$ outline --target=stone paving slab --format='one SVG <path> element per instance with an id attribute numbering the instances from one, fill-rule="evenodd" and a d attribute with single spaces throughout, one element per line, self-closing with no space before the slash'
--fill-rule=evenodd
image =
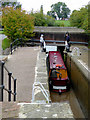
<path id="1" fill-rule="evenodd" d="M 73 114 L 70 107 L 68 102 L 64 103 L 57 103 L 43 104 L 30 104 L 28 103 L 26 104 L 21 103 L 17 104 L 21 106 L 20 107 L 19 118 L 44 118 L 42 119 L 49 118 L 69 118 L 67 119 L 71 118 L 75 118 L 73 116 Z"/>
<path id="2" fill-rule="evenodd" d="M 3 102 L 2 105 L 2 116 L 3 120 L 5 118 L 18 118 L 19 116 L 19 112 L 20 106 L 16 103 L 18 102 Z"/>
<path id="3" fill-rule="evenodd" d="M 44 83 L 48 83 L 48 81 L 45 81 L 49 79 L 46 77 L 37 77 L 36 80 L 38 82 Z"/>
<path id="4" fill-rule="evenodd" d="M 43 52 L 39 51 L 37 58 L 37 60 L 35 72 L 35 82 L 40 82 L 42 84 L 46 91 L 49 97 L 48 97 L 51 102 L 50 96 L 49 89 L 48 81 L 48 77 L 46 63 L 46 56 L 45 52 Z M 34 92 L 33 95 L 34 93 L 34 98 L 33 102 L 35 103 L 36 101 L 36 103 L 41 101 L 41 100 L 45 102 L 46 101 L 47 103 L 47 101 L 44 95 L 40 89 L 41 87 L 40 83 L 39 85 L 36 85 L 34 86 L 39 88 L 35 88 Z"/>

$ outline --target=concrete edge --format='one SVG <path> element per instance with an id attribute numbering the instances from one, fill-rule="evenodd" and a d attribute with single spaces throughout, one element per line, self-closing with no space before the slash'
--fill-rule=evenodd
<path id="1" fill-rule="evenodd" d="M 8 57 L 9 56 L 5 56 L 1 55 L 0 57 L 0 61 L 7 61 Z"/>

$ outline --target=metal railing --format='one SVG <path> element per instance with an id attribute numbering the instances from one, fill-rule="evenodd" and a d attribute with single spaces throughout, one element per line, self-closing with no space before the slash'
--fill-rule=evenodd
<path id="1" fill-rule="evenodd" d="M 10 44 L 10 50 L 12 55 L 13 49 L 14 51 L 17 47 L 18 49 L 18 46 L 22 46 L 20 47 L 27 45 L 33 45 L 33 46 L 37 44 L 39 45 L 40 43 L 40 41 L 41 40 L 32 38 L 28 40 L 25 40 L 21 38 L 22 39 L 17 39 Z M 45 42 L 48 46 L 49 42 L 51 44 L 55 44 L 53 45 L 57 44 L 61 44 L 65 45 L 65 41 L 63 40 L 45 40 Z M 86 42 L 70 41 L 70 44 L 77 44 L 88 45 L 88 43 Z"/>
<path id="2" fill-rule="evenodd" d="M 8 101 L 11 101 L 12 96 L 10 95 L 13 95 L 13 101 L 16 101 L 16 81 L 17 79 L 13 77 L 12 73 L 10 72 L 9 71 L 4 64 L 5 64 L 4 61 L 2 61 L 0 62 L 1 66 L 1 74 L 0 87 L 0 101 L 4 101 L 4 89 L 8 94 Z M 8 76 L 8 88 L 5 86 L 4 81 L 4 70 L 7 72 Z M 13 92 L 12 89 L 12 83 L 11 85 L 12 81 L 13 79 Z"/>
<path id="3" fill-rule="evenodd" d="M 65 46 L 65 41 L 63 40 L 45 40 L 45 42 L 48 46 L 49 42 L 51 44 L 64 44 Z M 32 45 L 35 45 L 37 42 L 39 45 L 40 41 L 39 39 L 31 39 L 29 40 L 24 40 L 24 43 L 27 44 L 27 43 L 30 44 L 32 43 Z M 74 41 L 70 41 L 70 44 L 75 44 L 88 45 L 88 43 L 86 42 L 82 42 Z"/>
<path id="4" fill-rule="evenodd" d="M 12 55 L 13 49 L 14 51 L 17 47 L 18 49 L 19 44 L 22 48 L 22 43 L 23 45 L 22 40 L 23 39 L 17 39 L 13 41 L 10 45 L 10 51 Z"/>
<path id="5" fill-rule="evenodd" d="M 49 95 L 46 91 L 42 84 L 43 83 L 38 82 L 34 82 L 33 86 L 32 95 L 32 101 L 33 103 L 35 99 L 34 90 L 36 89 L 40 89 L 46 99 L 46 100 L 49 104 L 51 101 L 49 99 Z"/>

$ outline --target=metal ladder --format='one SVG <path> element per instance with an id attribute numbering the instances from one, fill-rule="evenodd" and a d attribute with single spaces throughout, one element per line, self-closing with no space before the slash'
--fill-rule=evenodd
<path id="1" fill-rule="evenodd" d="M 33 103 L 35 99 L 34 92 L 35 89 L 40 89 L 46 99 L 47 104 L 48 103 L 52 102 L 49 100 L 49 96 L 47 92 L 43 86 L 42 83 L 38 82 L 34 82 L 32 92 L 32 101 Z"/>

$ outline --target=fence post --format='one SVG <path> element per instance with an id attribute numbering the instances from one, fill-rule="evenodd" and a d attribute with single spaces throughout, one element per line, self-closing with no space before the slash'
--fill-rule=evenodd
<path id="1" fill-rule="evenodd" d="M 9 77 L 9 82 L 8 83 L 9 87 L 8 96 L 8 101 L 11 101 L 11 91 L 12 93 L 11 88 L 11 77 L 12 73 L 10 73 L 12 72 L 8 73 Z"/>
<path id="2" fill-rule="evenodd" d="M 12 54 L 12 42 L 10 45 L 11 51 L 11 56 Z"/>
<path id="3" fill-rule="evenodd" d="M 4 65 L 4 61 L 1 61 L 0 64 L 0 76 L 1 74 L 0 81 L 0 101 L 3 101 L 3 95 L 4 83 L 4 68 L 3 70 Z"/>
<path id="4" fill-rule="evenodd" d="M 14 79 L 14 101 L 16 101 L 16 80 L 18 79 Z"/>

